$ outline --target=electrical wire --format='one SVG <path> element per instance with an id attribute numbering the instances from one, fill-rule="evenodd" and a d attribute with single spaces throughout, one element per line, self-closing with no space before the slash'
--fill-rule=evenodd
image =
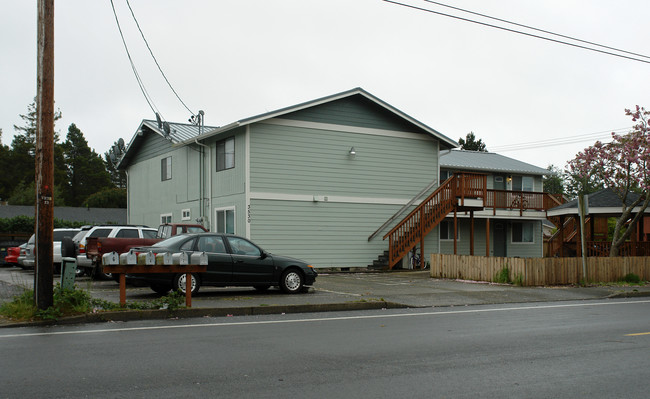
<path id="1" fill-rule="evenodd" d="M 603 140 L 611 138 L 611 132 L 618 133 L 629 132 L 633 127 L 621 128 L 613 130 L 604 131 L 593 133 L 570 136 L 566 136 L 562 138 L 554 138 L 537 141 L 503 145 L 492 147 L 491 150 L 497 152 L 506 152 L 510 151 L 534 149 L 564 145 L 596 140 Z"/>
<path id="2" fill-rule="evenodd" d="M 575 41 L 600 47 L 628 54 L 650 59 L 650 56 L 645 55 L 624 50 L 580 39 L 566 35 L 555 33 L 551 31 L 545 30 L 499 18 L 457 7 L 430 0 L 423 0 L 423 1 L 444 7 L 450 8 L 456 10 L 490 19 L 536 31 L 568 39 Z"/>
<path id="3" fill-rule="evenodd" d="M 382 0 L 385 2 L 417 10 L 448 17 L 459 20 L 497 29 L 509 32 L 540 39 L 556 43 L 587 50 L 609 55 L 622 58 L 640 62 L 650 64 L 650 60 L 644 60 L 620 54 L 576 44 L 538 35 L 487 23 L 474 20 L 440 12 L 392 0 Z"/>
<path id="4" fill-rule="evenodd" d="M 113 0 L 110 0 L 111 5 L 115 18 L 120 35 L 125 49 L 137 82 L 148 104 L 153 112 L 161 115 L 147 91 L 138 73 L 125 40 L 114 5 Z"/>
<path id="5" fill-rule="evenodd" d="M 134 21 L 148 50 L 164 79 L 176 97 L 185 108 L 189 111 L 192 116 L 195 116 L 191 109 L 185 104 L 176 91 L 172 86 L 154 55 L 150 46 L 144 35 L 142 30 L 134 14 L 134 12 L 130 4 L 129 0 L 125 0 L 130 11 Z"/>

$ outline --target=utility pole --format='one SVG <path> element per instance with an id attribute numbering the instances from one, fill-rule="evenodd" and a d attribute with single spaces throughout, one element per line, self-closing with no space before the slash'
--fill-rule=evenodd
<path id="1" fill-rule="evenodd" d="M 37 77 L 37 123 L 35 165 L 36 211 L 35 254 L 35 276 L 34 289 L 35 303 L 39 309 L 43 310 L 53 305 L 53 165 L 54 129 L 54 0 L 38 0 Z"/>

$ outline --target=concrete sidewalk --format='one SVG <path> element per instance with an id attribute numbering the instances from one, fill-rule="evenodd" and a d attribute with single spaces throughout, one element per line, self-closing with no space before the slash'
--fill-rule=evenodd
<path id="1" fill-rule="evenodd" d="M 242 315 L 353 310 L 407 307 L 411 308 L 509 303 L 588 300 L 633 296 L 650 296 L 650 286 L 639 286 L 545 287 L 526 287 L 465 281 L 432 279 L 427 271 L 400 271 L 387 273 L 320 273 L 315 285 L 307 294 L 287 295 L 274 288 L 262 293 L 250 288 L 224 288 L 202 287 L 193 298 L 191 309 L 180 309 L 172 315 L 179 317 Z M 0 301 L 8 301 L 24 287 L 30 288 L 33 283 L 33 273 L 16 268 L 0 268 Z M 113 281 L 94 281 L 86 277 L 77 280 L 77 287 L 88 291 L 92 297 L 119 303 L 119 286 Z M 126 320 L 169 317 L 169 311 L 150 311 L 109 312 L 74 318 L 68 321 Z M 149 301 L 160 297 L 147 287 L 129 287 L 127 289 L 127 301 Z M 15 324 L 0 320 L 0 326 Z"/>

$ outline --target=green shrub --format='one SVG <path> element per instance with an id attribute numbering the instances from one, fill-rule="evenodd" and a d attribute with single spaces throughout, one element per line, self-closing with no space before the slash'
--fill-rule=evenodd
<path id="1" fill-rule="evenodd" d="M 637 275 L 633 273 L 628 273 L 623 277 L 622 281 L 627 283 L 634 284 L 639 284 L 641 281 L 640 277 Z"/>
<path id="2" fill-rule="evenodd" d="M 495 276 L 494 282 L 504 284 L 509 284 L 511 283 L 510 274 L 508 267 L 504 267 L 501 271 L 497 272 Z"/>

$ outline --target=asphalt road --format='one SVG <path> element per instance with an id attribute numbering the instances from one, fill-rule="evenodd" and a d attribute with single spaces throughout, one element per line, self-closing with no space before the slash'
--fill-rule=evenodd
<path id="1" fill-rule="evenodd" d="M 148 321 L 67 326 L 0 329 L 0 398 L 86 397 L 101 398 L 217 397 L 384 398 L 406 397 L 447 398 L 492 398 L 515 397 L 546 398 L 573 397 L 606 398 L 647 398 L 650 391 L 650 300 L 639 299 L 495 305 L 334 313 Z"/>

